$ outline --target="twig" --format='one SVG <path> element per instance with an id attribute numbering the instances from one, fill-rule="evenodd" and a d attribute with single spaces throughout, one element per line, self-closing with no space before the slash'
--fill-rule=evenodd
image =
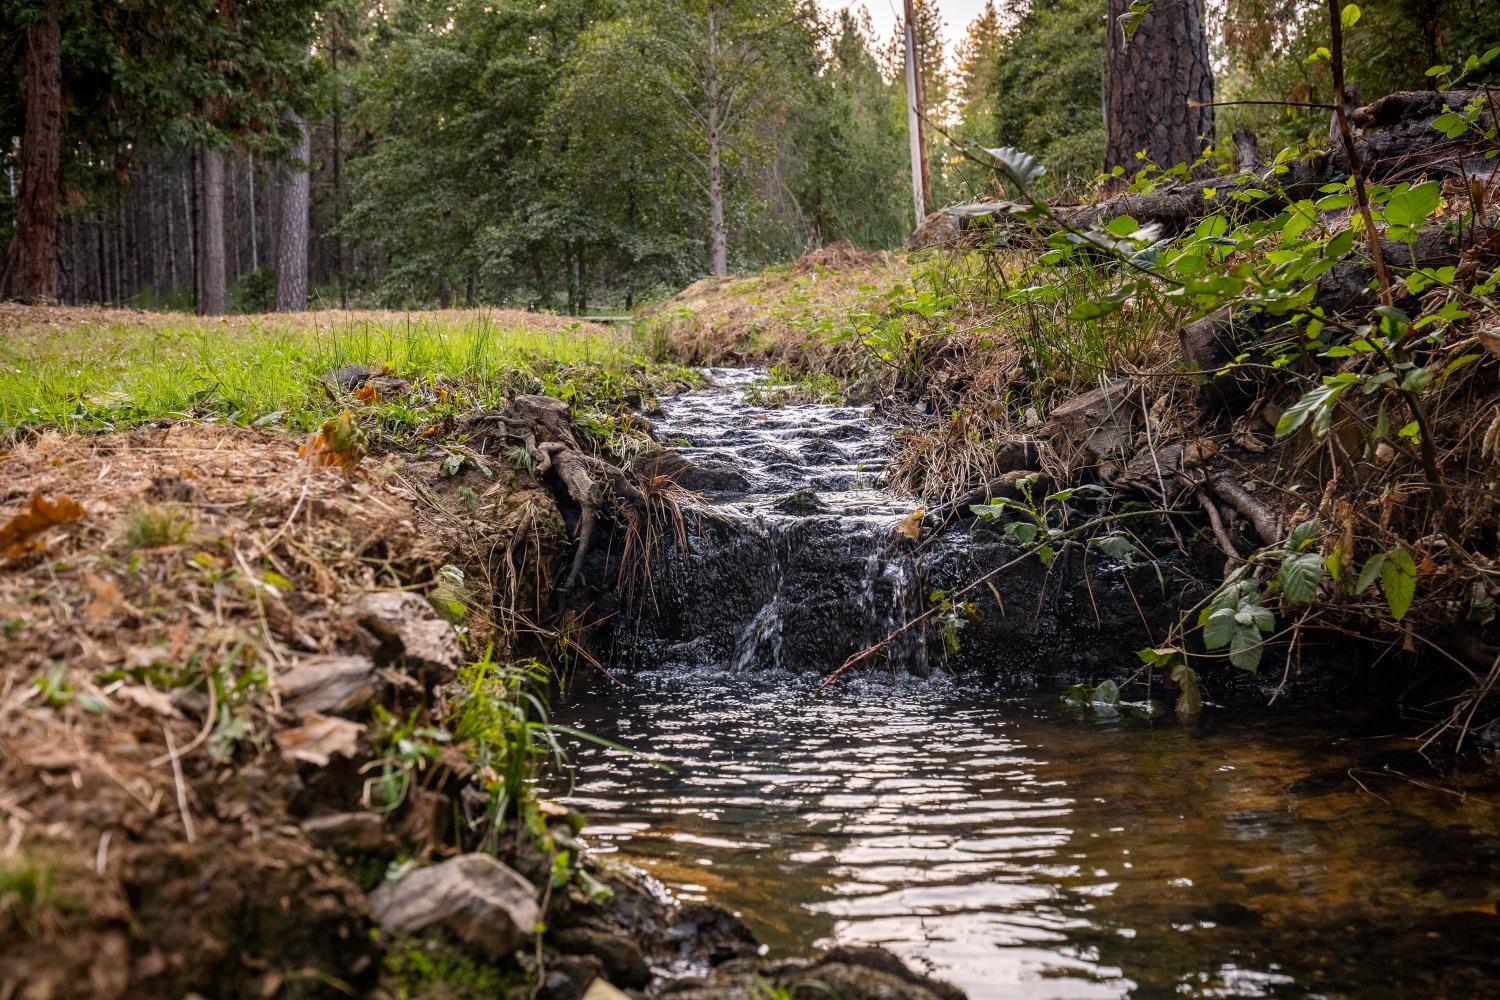
<path id="1" fill-rule="evenodd" d="M 164 723 L 162 728 L 167 743 L 176 789 L 176 797 L 185 833 L 188 844 L 195 844 L 196 836 L 188 805 L 183 774 L 178 754 L 169 727 Z"/>

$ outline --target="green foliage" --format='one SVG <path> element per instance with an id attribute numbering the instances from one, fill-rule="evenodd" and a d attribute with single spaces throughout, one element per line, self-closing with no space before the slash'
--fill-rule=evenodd
<path id="1" fill-rule="evenodd" d="M 1058 185 L 1093 177 L 1102 166 L 1105 141 L 1102 102 L 1106 19 L 1102 6 L 1093 0 L 1060 0 L 1054 3 L 1030 3 L 994 59 L 990 98 L 995 108 L 994 144 L 1026 149 L 1048 164 Z"/>
<path id="2" fill-rule="evenodd" d="M 191 519 L 183 509 L 174 505 L 146 505 L 135 508 L 127 515 L 123 536 L 124 543 L 130 550 L 159 548 L 180 544 L 186 539 L 191 528 Z"/>

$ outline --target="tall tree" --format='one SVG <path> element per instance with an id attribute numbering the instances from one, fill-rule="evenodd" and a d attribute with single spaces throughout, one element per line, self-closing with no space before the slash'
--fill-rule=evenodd
<path id="1" fill-rule="evenodd" d="M 1101 95 L 1104 85 L 1105 15 L 1099 0 L 1055 0 L 1047 5 L 1029 5 L 1007 36 L 992 79 L 996 143 L 1023 149 L 1040 157 L 1049 169 L 1049 183 L 1065 185 L 1072 180 L 1094 178 L 1102 166 L 1104 139 Z"/>
<path id="2" fill-rule="evenodd" d="M 1108 0 L 1105 118 L 1106 135 L 1105 168 L 1121 167 L 1133 172 L 1138 153 L 1144 152 L 1148 160 L 1163 167 L 1196 160 L 1214 134 L 1213 79 L 1205 28 L 1203 0 L 1153 0 L 1145 11 L 1132 10 L 1132 0 Z"/>
<path id="3" fill-rule="evenodd" d="M 221 315 L 227 312 L 227 271 L 225 241 L 225 178 L 223 153 L 216 148 L 204 148 L 198 155 L 199 189 L 196 311 L 200 315 Z"/>
<path id="4" fill-rule="evenodd" d="M 19 199 L 15 213 L 15 231 L 6 268 L 4 295 L 20 299 L 44 301 L 55 298 L 58 290 L 57 255 L 60 151 L 63 125 L 61 32 L 58 0 L 48 0 L 34 13 L 26 31 L 25 77 L 26 83 L 25 127 L 21 143 L 22 166 Z"/>
<path id="5" fill-rule="evenodd" d="M 278 217 L 275 307 L 279 311 L 304 311 L 307 304 L 309 214 L 310 200 L 310 143 L 306 119 L 294 112 L 288 112 L 285 116 L 296 130 L 299 137 L 283 170 Z"/>

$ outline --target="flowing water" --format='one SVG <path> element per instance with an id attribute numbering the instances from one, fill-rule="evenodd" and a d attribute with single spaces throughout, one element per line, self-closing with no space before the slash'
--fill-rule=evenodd
<path id="1" fill-rule="evenodd" d="M 739 912 L 773 954 L 797 953 L 816 943 L 879 944 L 980 998 L 1351 996 L 1486 996 L 1500 991 L 1500 788 L 1439 776 L 1402 741 L 1365 717 L 1210 710 L 1199 723 L 1084 718 L 1064 708 L 1055 693 L 1016 697 L 1014 685 L 880 672 L 820 693 L 816 676 L 909 612 L 917 571 L 889 547 L 890 522 L 910 506 L 877 488 L 884 445 L 865 410 L 814 406 L 765 411 L 736 402 L 751 375 L 719 373 L 729 388 L 672 400 L 659 432 L 706 469 L 719 465 L 711 518 L 693 520 L 689 549 L 658 583 L 661 601 L 686 618 L 642 623 L 656 665 L 627 671 L 562 709 L 559 720 L 637 749 L 634 755 L 581 743 L 569 803 L 597 819 L 586 839 L 645 869 L 682 898 L 708 900 Z M 748 597 L 713 606 L 713 589 L 738 584 Z M 817 491 L 816 503 L 781 501 L 804 485 Z M 808 588 L 833 592 L 810 602 Z M 694 629 L 693 612 L 713 619 Z"/>

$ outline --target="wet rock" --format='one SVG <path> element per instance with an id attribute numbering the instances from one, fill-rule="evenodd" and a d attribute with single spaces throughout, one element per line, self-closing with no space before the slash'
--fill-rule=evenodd
<path id="1" fill-rule="evenodd" d="M 807 515 L 825 512 L 828 508 L 812 489 L 799 489 L 774 503 L 775 509 L 783 513 L 801 515 Z"/>
<path id="2" fill-rule="evenodd" d="M 396 846 L 395 838 L 387 831 L 384 820 L 380 815 L 370 812 L 334 813 L 311 818 L 301 822 L 301 829 L 315 845 L 347 855 L 388 852 Z"/>
<path id="3" fill-rule="evenodd" d="M 479 954 L 494 960 L 513 952 L 530 939 L 541 916 L 532 885 L 510 868 L 489 855 L 469 854 L 413 871 L 399 881 L 383 884 L 368 897 L 372 909 L 383 930 L 392 934 L 415 934 L 433 928 L 444 928 Z"/>
<path id="4" fill-rule="evenodd" d="M 553 943 L 560 951 L 570 954 L 590 955 L 599 959 L 608 978 L 613 982 L 628 988 L 644 987 L 651 979 L 651 973 L 640 947 L 625 936 L 607 931 L 576 926 L 559 932 L 553 938 Z"/>
<path id="5" fill-rule="evenodd" d="M 440 617 L 424 597 L 411 591 L 370 592 L 360 598 L 355 611 L 357 621 L 382 643 L 376 659 L 401 659 L 414 668 L 443 676 L 450 674 L 458 669 L 462 659 L 461 649 L 452 626 Z"/>
<path id="6" fill-rule="evenodd" d="M 291 669 L 277 677 L 285 706 L 300 716 L 312 713 L 337 714 L 355 714 L 366 708 L 378 692 L 381 683 L 374 664 L 368 657 L 360 655 L 329 655 L 298 658 Z"/>
<path id="7" fill-rule="evenodd" d="M 548 961 L 537 1000 L 576 1000 L 587 995 L 593 984 L 602 981 L 603 965 L 599 959 L 590 955 L 560 955 Z"/>
<path id="8" fill-rule="evenodd" d="M 966 994 L 949 984 L 919 975 L 906 967 L 897 957 L 880 948 L 836 948 L 817 958 L 780 960 L 754 959 L 729 962 L 703 978 L 683 980 L 666 986 L 660 995 L 678 1000 L 757 1000 L 765 995 L 765 985 L 787 989 L 798 1000 L 835 996 L 845 1000 L 964 1000 Z"/>

